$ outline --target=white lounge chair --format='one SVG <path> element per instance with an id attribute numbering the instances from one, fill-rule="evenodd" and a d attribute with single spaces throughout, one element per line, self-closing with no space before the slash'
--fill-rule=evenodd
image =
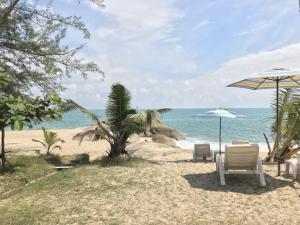
<path id="1" fill-rule="evenodd" d="M 239 173 L 242 174 L 255 174 L 259 175 L 261 186 L 266 186 L 261 160 L 259 156 L 259 145 L 232 145 L 228 146 L 225 146 L 225 154 L 224 159 L 221 155 L 217 155 L 216 165 L 217 167 L 217 171 L 220 177 L 220 182 L 222 186 L 225 186 L 225 174 Z"/>
<path id="2" fill-rule="evenodd" d="M 292 167 L 293 177 L 293 179 L 297 179 L 297 175 L 299 175 L 300 173 L 300 154 L 297 154 L 297 158 L 293 158 L 288 160 L 286 160 L 286 173 L 289 173 L 290 166 Z"/>
<path id="3" fill-rule="evenodd" d="M 194 145 L 193 156 L 193 161 L 195 162 L 199 160 L 200 159 L 206 160 L 207 157 L 210 157 L 213 163 L 214 156 L 212 155 L 214 154 L 212 150 L 210 149 L 210 145 L 208 144 L 196 144 Z"/>

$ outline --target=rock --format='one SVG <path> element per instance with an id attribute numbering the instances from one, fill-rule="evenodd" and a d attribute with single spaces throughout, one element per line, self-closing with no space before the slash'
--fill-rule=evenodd
<path id="1" fill-rule="evenodd" d="M 147 132 L 142 132 L 138 134 L 140 138 L 141 137 L 151 137 L 152 135 L 153 134 L 149 132 L 151 131 L 145 131 Z"/>
<path id="2" fill-rule="evenodd" d="M 154 135 L 159 134 L 167 137 L 172 138 L 176 140 L 183 140 L 185 139 L 183 135 L 179 133 L 176 129 L 165 127 L 167 126 L 161 125 L 154 125 L 150 130 L 150 132 Z"/>
<path id="3" fill-rule="evenodd" d="M 176 146 L 175 140 L 166 136 L 159 134 L 154 134 L 156 135 L 152 135 L 152 141 L 163 144 L 168 145 L 174 147 Z"/>

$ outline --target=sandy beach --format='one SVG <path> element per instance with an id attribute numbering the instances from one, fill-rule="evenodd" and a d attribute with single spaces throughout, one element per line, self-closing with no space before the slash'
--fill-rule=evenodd
<path id="1" fill-rule="evenodd" d="M 267 188 L 260 187 L 258 178 L 253 175 L 230 175 L 226 177 L 227 187 L 221 187 L 215 169 L 215 164 L 210 162 L 203 162 L 195 163 L 191 162 L 192 152 L 178 148 L 152 142 L 150 138 L 145 138 L 134 136 L 127 148 L 130 154 L 150 160 L 151 163 L 137 172 L 131 169 L 122 172 L 124 178 L 147 184 L 142 190 L 135 186 L 128 190 L 123 191 L 113 200 L 105 199 L 105 193 L 83 200 L 78 200 L 78 204 L 84 207 L 86 213 L 93 213 L 93 218 L 87 218 L 86 224 L 106 224 L 105 222 L 97 223 L 97 218 L 103 221 L 108 221 L 116 216 L 120 224 L 300 224 L 299 210 L 300 206 L 300 186 L 298 182 L 292 181 L 291 176 L 284 174 L 280 177 L 276 177 L 276 165 L 263 165 L 266 176 Z M 72 139 L 73 135 L 83 130 L 78 128 L 70 130 L 57 130 L 59 136 L 66 141 L 62 151 L 55 150 L 54 154 L 69 155 L 83 153 L 88 153 L 91 160 L 104 156 L 108 146 L 105 141 L 95 142 L 85 141 L 78 147 L 78 141 Z M 42 149 L 40 145 L 31 141 L 32 138 L 41 139 L 42 131 L 12 131 L 7 133 L 7 147 L 11 154 L 34 154 L 36 150 Z M 66 214 L 72 201 L 68 201 L 57 207 L 61 214 L 57 215 L 66 221 L 71 216 Z M 46 196 L 45 203 L 52 206 L 56 204 Z M 70 198 L 77 198 L 70 194 Z M 96 208 L 98 202 L 102 203 Z M 93 181 L 87 179 L 87 183 Z M 129 210 L 127 204 L 131 205 Z M 110 170 L 117 170 L 115 167 Z M 117 201 L 121 203 L 116 205 Z"/>
<path id="2" fill-rule="evenodd" d="M 129 143 L 127 149 L 131 155 L 144 158 L 149 160 L 164 161 L 191 160 L 191 151 L 153 142 L 150 137 L 140 137 L 135 135 L 129 139 Z M 54 130 L 58 135 L 61 138 L 66 142 L 61 145 L 63 150 L 55 149 L 51 152 L 62 156 L 67 155 L 71 155 L 85 153 L 89 154 L 91 160 L 98 159 L 105 155 L 110 145 L 104 140 L 95 142 L 93 141 L 83 141 L 80 145 L 78 140 L 73 140 L 74 135 L 85 130 L 82 128 L 78 128 L 76 129 L 68 129 Z M 33 139 L 42 140 L 43 138 L 41 130 L 34 130 L 30 131 L 8 131 L 6 134 L 6 142 L 7 150 L 12 154 L 36 154 L 39 150 L 41 154 L 45 153 L 42 145 L 31 140 Z"/>

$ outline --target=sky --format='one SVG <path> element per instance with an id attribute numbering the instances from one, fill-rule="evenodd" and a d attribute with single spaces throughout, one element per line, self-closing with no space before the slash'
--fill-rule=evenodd
<path id="1" fill-rule="evenodd" d="M 277 67 L 300 69 L 300 16 L 298 0 L 184 0 L 104 0 L 105 8 L 100 8 L 87 1 L 63 0 L 65 1 L 54 1 L 53 9 L 66 16 L 72 15 L 81 16 L 83 21 L 91 32 L 91 38 L 87 40 L 82 39 L 82 34 L 71 31 L 67 42 L 73 46 L 84 42 L 85 46 L 80 53 L 80 57 L 96 62 L 105 74 L 104 79 L 96 74 L 91 74 L 87 80 L 75 74 L 70 78 L 62 81 L 66 89 L 61 95 L 66 98 L 71 98 L 88 108 L 104 108 L 112 83 L 120 82 L 128 88 L 132 97 L 132 106 L 140 108 L 155 108 L 168 107 L 172 108 L 259 107 L 269 107 L 274 96 L 274 90 L 260 90 L 256 91 L 225 87 L 229 84 L 245 78 L 252 77 L 258 72 L 262 72 Z"/>

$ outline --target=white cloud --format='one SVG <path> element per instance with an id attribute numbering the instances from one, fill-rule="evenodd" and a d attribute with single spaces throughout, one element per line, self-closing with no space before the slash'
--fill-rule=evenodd
<path id="1" fill-rule="evenodd" d="M 193 27 L 194 30 L 198 30 L 202 28 L 215 23 L 215 22 L 208 20 L 204 20 L 202 21 Z"/>
<path id="2" fill-rule="evenodd" d="M 99 38 L 107 38 L 109 35 L 113 37 L 128 41 L 129 40 L 135 40 L 146 39 L 151 41 L 162 40 L 169 37 L 167 36 L 173 31 L 173 27 L 172 23 L 176 20 L 184 17 L 184 13 L 176 8 L 172 7 L 172 0 L 153 0 L 149 1 L 131 0 L 124 1 L 110 0 L 104 9 L 100 11 L 105 15 L 113 19 L 113 25 L 108 28 L 101 28 L 96 32 Z M 92 3 L 88 3 L 92 8 L 98 10 Z"/>
<path id="3" fill-rule="evenodd" d="M 180 94 L 184 99 L 188 99 L 186 102 L 188 107 L 216 107 L 220 106 L 227 107 L 269 107 L 274 92 L 270 90 L 259 90 L 255 91 L 235 88 L 227 88 L 226 86 L 232 83 L 248 77 L 253 77 L 258 72 L 269 70 L 276 67 L 291 68 L 300 68 L 300 43 L 298 43 L 271 51 L 263 51 L 256 54 L 251 54 L 246 56 L 231 60 L 215 71 L 201 76 L 199 78 L 183 82 L 183 84 L 178 83 L 175 89 L 179 89 L 180 87 L 188 86 L 192 90 L 198 90 L 191 93 L 186 89 L 182 88 Z"/>
<path id="4" fill-rule="evenodd" d="M 85 55 L 85 57 L 98 63 L 102 70 L 107 74 L 103 82 L 98 76 L 90 76 L 89 80 L 84 80 L 80 77 L 74 77 L 66 82 L 68 90 L 64 92 L 65 97 L 72 97 L 86 107 L 101 108 L 105 106 L 110 87 L 113 83 L 118 82 L 122 83 L 130 90 L 132 95 L 133 105 L 142 108 L 176 107 L 269 107 L 273 91 L 253 91 L 244 89 L 226 88 L 226 85 L 253 75 L 257 72 L 268 70 L 274 67 L 293 67 L 299 68 L 298 60 L 300 59 L 300 43 L 288 46 L 271 51 L 264 51 L 231 60 L 225 63 L 217 69 L 200 75 L 201 60 L 193 58 L 192 54 L 186 50 L 186 44 L 180 34 L 174 32 L 175 24 L 186 15 L 182 11 L 175 8 L 171 0 L 156 0 L 148 1 L 132 0 L 124 1 L 110 0 L 105 9 L 100 12 L 109 18 L 109 23 L 103 25 L 94 31 L 89 45 L 92 49 L 93 55 Z M 246 41 L 257 44 L 257 37 L 266 32 L 266 28 L 271 29 L 275 22 L 267 23 L 263 20 L 252 27 L 242 29 L 237 35 L 259 34 Z M 207 20 L 202 20 L 198 25 L 198 29 L 206 26 L 214 22 Z M 223 54 L 216 52 L 215 54 Z"/>

